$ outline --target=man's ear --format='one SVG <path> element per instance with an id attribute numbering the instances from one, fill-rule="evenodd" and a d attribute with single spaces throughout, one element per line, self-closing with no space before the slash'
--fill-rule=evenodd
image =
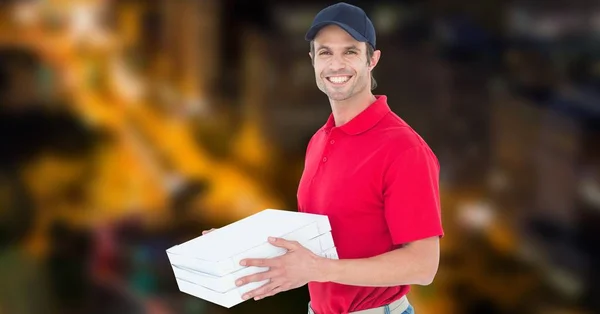
<path id="1" fill-rule="evenodd" d="M 379 50 L 375 50 L 370 60 L 370 67 L 371 71 L 376 67 L 380 59 L 381 55 L 381 51 Z"/>
<path id="2" fill-rule="evenodd" d="M 308 53 L 311 60 L 311 64 L 315 65 L 314 64 L 314 61 L 313 56 L 311 52 Z"/>

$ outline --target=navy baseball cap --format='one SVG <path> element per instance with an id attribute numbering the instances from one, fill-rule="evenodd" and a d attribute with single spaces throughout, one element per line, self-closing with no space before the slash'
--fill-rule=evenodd
<path id="1" fill-rule="evenodd" d="M 355 40 L 362 42 L 368 42 L 375 50 L 376 44 L 376 35 L 374 27 L 371 21 L 363 10 L 359 7 L 342 2 L 341 2 L 325 8 L 316 15 L 311 26 L 304 37 L 308 41 L 312 41 L 320 30 L 325 26 L 333 24 L 339 26 L 351 35 Z"/>

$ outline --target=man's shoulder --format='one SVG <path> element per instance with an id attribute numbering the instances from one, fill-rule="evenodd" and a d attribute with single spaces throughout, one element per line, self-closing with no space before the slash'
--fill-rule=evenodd
<path id="1" fill-rule="evenodd" d="M 386 147 L 396 153 L 399 153 L 406 150 L 417 147 L 424 147 L 428 149 L 430 148 L 424 138 L 413 128 L 405 121 L 396 114 L 391 111 L 381 122 L 377 129 L 378 136 L 384 139 Z"/>

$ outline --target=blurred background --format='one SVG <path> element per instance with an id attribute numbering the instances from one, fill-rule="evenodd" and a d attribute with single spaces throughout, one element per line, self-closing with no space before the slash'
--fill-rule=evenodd
<path id="1" fill-rule="evenodd" d="M 2 0 L 0 10 L 0 314 L 59 313 L 198 314 L 209 313 L 305 313 L 309 295 L 305 287 L 257 302 L 249 301 L 228 310 L 179 292 L 164 250 L 199 235 L 205 229 L 222 226 L 266 208 L 296 209 L 296 192 L 308 140 L 330 115 L 328 99 L 316 87 L 304 35 L 315 14 L 333 1 L 137 0 Z M 382 58 L 374 73 L 379 85 L 374 93 L 388 95 L 392 109 L 419 131 L 440 159 L 443 218 L 447 236 L 442 241 L 442 259 L 438 275 L 432 286 L 414 287 L 409 297 L 419 314 L 522 313 L 600 313 L 599 252 L 593 249 L 600 220 L 600 3 L 596 1 L 407 0 L 403 1 L 348 1 L 364 8 L 376 26 Z"/>

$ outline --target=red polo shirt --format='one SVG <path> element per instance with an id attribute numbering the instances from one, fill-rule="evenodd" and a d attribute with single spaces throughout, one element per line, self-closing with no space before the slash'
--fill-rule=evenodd
<path id="1" fill-rule="evenodd" d="M 334 240 L 340 259 L 368 258 L 393 250 L 398 245 L 434 236 L 443 236 L 439 195 L 439 165 L 436 157 L 421 137 L 389 108 L 386 96 L 376 96 L 377 100 L 352 120 L 337 128 L 331 115 L 326 124 L 314 134 L 308 145 L 304 171 L 297 191 L 299 211 L 327 215 L 330 220 Z M 310 282 L 309 286 L 311 306 L 317 314 L 347 313 L 380 306 L 393 302 L 409 292 L 409 286 L 381 287 L 364 287 L 327 283 Z"/>

